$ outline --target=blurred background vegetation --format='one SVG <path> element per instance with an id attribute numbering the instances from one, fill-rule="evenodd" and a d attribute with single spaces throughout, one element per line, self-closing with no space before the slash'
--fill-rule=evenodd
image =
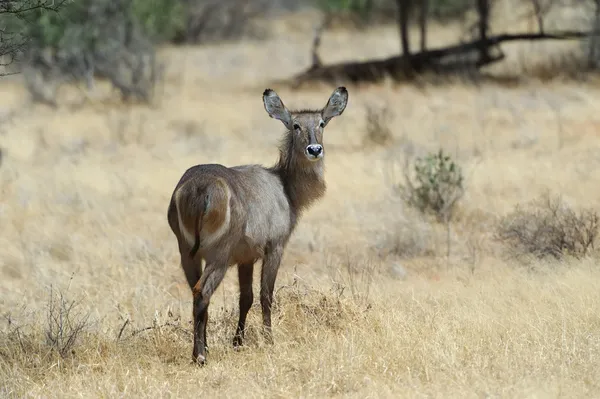
<path id="1" fill-rule="evenodd" d="M 96 78 L 107 79 L 120 92 L 123 99 L 149 100 L 163 70 L 154 53 L 158 45 L 204 44 L 249 37 L 259 40 L 267 34 L 265 27 L 252 23 L 257 18 L 305 9 L 321 10 L 325 20 L 315 34 L 312 72 L 304 77 L 310 80 L 334 80 L 334 75 L 347 81 L 366 81 L 380 79 L 387 74 L 399 80 L 399 69 L 405 78 L 413 78 L 415 73 L 457 69 L 474 70 L 503 59 L 500 36 L 490 37 L 490 20 L 496 2 L 492 0 L 277 0 L 60 0 L 0 0 L 0 53 L 6 73 L 25 71 L 25 80 L 34 100 L 55 105 L 56 90 L 63 82 L 83 81 L 92 89 Z M 346 65 L 334 70 L 318 68 L 322 66 L 317 53 L 320 35 L 335 22 L 360 29 L 381 24 L 398 23 L 400 40 L 399 54 L 405 56 L 383 64 Z M 538 32 L 527 32 L 523 40 L 556 39 L 579 39 L 587 58 L 585 62 L 575 62 L 577 68 L 596 69 L 598 45 L 592 33 L 599 22 L 599 1 L 529 0 L 532 16 L 538 23 Z M 416 50 L 409 48 L 409 27 L 415 25 L 419 28 L 421 54 L 427 50 L 427 31 L 429 21 L 444 23 L 455 20 L 464 22 L 465 35 L 456 48 L 447 48 L 443 52 L 412 57 Z M 584 31 L 561 31 L 548 33 L 546 17 L 555 8 L 565 9 L 569 7 L 588 8 L 590 18 L 577 26 Z"/>

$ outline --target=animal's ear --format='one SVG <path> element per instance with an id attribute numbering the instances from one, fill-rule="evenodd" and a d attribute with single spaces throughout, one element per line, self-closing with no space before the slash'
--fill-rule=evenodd
<path id="1" fill-rule="evenodd" d="M 342 86 L 335 89 L 328 101 L 322 112 L 323 121 L 327 124 L 332 118 L 341 115 L 345 109 L 348 101 L 348 92 L 346 88 Z"/>
<path id="2" fill-rule="evenodd" d="M 291 114 L 277 94 L 276 92 L 270 89 L 266 89 L 263 94 L 263 100 L 265 109 L 271 118 L 277 119 L 283 122 L 283 123 L 289 130 L 293 130 L 293 123 Z"/>

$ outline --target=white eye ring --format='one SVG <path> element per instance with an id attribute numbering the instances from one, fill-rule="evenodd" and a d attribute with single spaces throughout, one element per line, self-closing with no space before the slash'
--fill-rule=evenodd
<path id="1" fill-rule="evenodd" d="M 319 125 L 322 129 L 323 127 L 324 129 L 325 123 L 322 119 L 319 124 Z"/>

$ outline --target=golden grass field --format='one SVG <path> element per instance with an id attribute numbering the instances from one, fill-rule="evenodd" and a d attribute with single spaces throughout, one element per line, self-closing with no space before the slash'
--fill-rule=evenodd
<path id="1" fill-rule="evenodd" d="M 266 115 L 260 98 L 264 88 L 307 67 L 311 35 L 302 33 L 303 18 L 292 19 L 276 38 L 193 48 L 162 49 L 169 63 L 158 100 L 151 106 L 128 106 L 106 99 L 55 109 L 31 104 L 19 78 L 1 80 L 0 259 L 0 397 L 336 397 L 551 398 L 600 397 L 600 268 L 598 256 L 554 262 L 540 261 L 528 268 L 507 259 L 492 237 L 495 222 L 518 204 L 535 198 L 548 189 L 575 207 L 600 207 L 600 117 L 598 113 L 600 88 L 594 80 L 579 83 L 558 79 L 546 84 L 534 81 L 512 88 L 489 84 L 401 85 L 347 86 L 351 97 L 345 113 L 330 124 L 325 133 L 327 195 L 302 218 L 289 244 L 276 285 L 273 346 L 266 345 L 260 333 L 260 306 L 256 300 L 249 317 L 246 347 L 235 353 L 231 344 L 237 318 L 237 276 L 232 269 L 214 296 L 210 310 L 208 364 L 202 368 L 191 364 L 191 296 L 179 264 L 177 245 L 165 219 L 170 195 L 181 174 L 193 164 L 218 162 L 228 166 L 246 163 L 274 164 L 283 126 Z M 450 231 L 451 252 L 448 259 L 446 228 L 419 216 L 399 201 L 392 184 L 400 179 L 404 156 L 420 156 L 442 147 L 463 165 L 468 189 Z M 399 44 L 394 26 L 362 33 L 337 30 L 324 38 L 322 53 L 325 61 L 393 55 Z M 89 313 L 88 325 L 64 359 L 50 349 L 46 336 L 52 287 L 79 304 L 70 314 Z M 386 148 L 365 143 L 365 107 L 389 105 L 394 143 Z M 298 91 L 272 86 L 290 108 L 323 106 L 334 87 L 320 86 Z M 451 27 L 441 28 L 432 41 L 442 42 Z"/>

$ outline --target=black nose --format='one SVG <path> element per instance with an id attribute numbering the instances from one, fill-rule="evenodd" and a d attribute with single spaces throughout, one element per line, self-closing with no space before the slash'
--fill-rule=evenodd
<path id="1" fill-rule="evenodd" d="M 318 145 L 309 145 L 307 148 L 307 150 L 308 154 L 309 154 L 316 157 L 320 155 L 321 154 L 323 150 L 322 146 L 317 144 Z"/>

